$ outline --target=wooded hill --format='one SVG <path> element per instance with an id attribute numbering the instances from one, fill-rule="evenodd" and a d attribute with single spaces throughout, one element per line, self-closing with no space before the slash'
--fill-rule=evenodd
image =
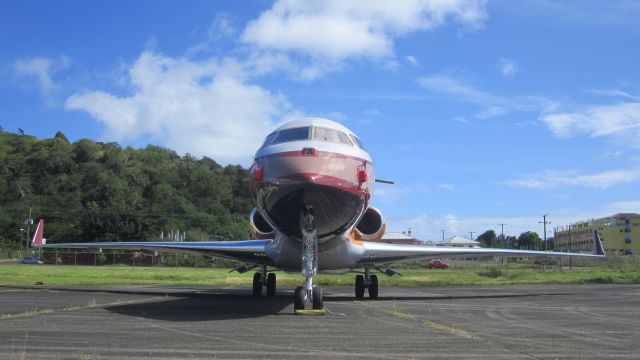
<path id="1" fill-rule="evenodd" d="M 116 143 L 103 143 L 85 139 L 72 143 L 60 131 L 51 139 L 39 139 L 21 133 L 4 132 L 0 127 L 0 248 L 18 248 L 26 238 L 25 224 L 30 208 L 35 223 L 30 227 L 31 235 L 39 218 L 45 219 L 45 236 L 48 242 L 137 241 L 167 239 L 170 234 L 186 234 L 185 241 L 248 239 L 247 217 L 253 206 L 249 193 L 248 171 L 240 166 L 230 165 L 223 167 L 210 158 L 197 159 L 187 154 L 181 157 L 171 150 L 150 145 L 143 149 L 123 148 Z"/>

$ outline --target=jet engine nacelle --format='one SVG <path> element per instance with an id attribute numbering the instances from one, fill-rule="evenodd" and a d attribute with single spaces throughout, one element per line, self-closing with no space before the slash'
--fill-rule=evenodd
<path id="1" fill-rule="evenodd" d="M 269 225 L 255 207 L 251 213 L 249 217 L 250 227 L 250 232 L 253 239 L 273 239 L 275 235 L 274 229 Z"/>
<path id="2" fill-rule="evenodd" d="M 386 225 L 382 213 L 377 208 L 369 207 L 365 212 L 363 216 L 354 229 L 354 238 L 363 241 L 380 241 L 386 230 Z"/>

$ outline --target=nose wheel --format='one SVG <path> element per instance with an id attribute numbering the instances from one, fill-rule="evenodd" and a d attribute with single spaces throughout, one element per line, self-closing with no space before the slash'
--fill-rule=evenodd
<path id="1" fill-rule="evenodd" d="M 312 309 L 317 310 L 323 310 L 323 292 L 321 286 L 313 286 L 311 299 L 308 298 L 307 292 L 304 287 L 300 286 L 295 289 L 294 296 L 294 310 L 304 310 L 307 304 L 311 304 Z"/>
<path id="2" fill-rule="evenodd" d="M 307 207 L 301 214 L 300 219 L 300 223 L 302 235 L 302 273 L 306 280 L 305 285 L 296 288 L 294 294 L 294 311 L 304 310 L 308 304 L 312 309 L 317 310 L 323 309 L 323 293 L 321 287 L 313 285 L 313 279 L 317 274 L 317 266 L 318 262 L 317 253 L 318 245 L 317 230 L 314 219 L 312 207 Z"/>

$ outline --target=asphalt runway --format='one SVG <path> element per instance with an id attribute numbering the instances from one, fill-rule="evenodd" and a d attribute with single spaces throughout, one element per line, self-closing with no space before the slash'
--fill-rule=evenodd
<path id="1" fill-rule="evenodd" d="M 325 316 L 293 316 L 292 289 L 280 289 L 274 298 L 253 298 L 248 288 L 126 287 L 0 287 L 0 358 L 5 359 L 247 359 L 251 358 L 270 359 L 328 358 L 429 359 L 457 358 L 498 359 L 638 359 L 640 355 L 640 286 L 629 285 L 447 287 L 423 288 L 381 288 L 379 300 L 354 301 L 352 288 L 325 288 L 325 306 L 332 314 Z"/>

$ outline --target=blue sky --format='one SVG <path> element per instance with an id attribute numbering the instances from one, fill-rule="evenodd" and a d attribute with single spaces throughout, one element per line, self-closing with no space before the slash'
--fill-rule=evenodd
<path id="1" fill-rule="evenodd" d="M 551 227 L 619 212 L 640 212 L 640 4 L 636 1 L 369 1 L 264 1 L 248 2 L 226 1 L 76 1 L 48 2 L 43 1 L 0 1 L 0 124 L 6 132 L 21 129 L 38 137 L 52 137 L 59 129 L 73 141 L 88 138 L 142 147 L 149 143 L 173 148 L 181 154 L 208 155 L 220 162 L 247 165 L 264 135 L 280 122 L 300 116 L 320 116 L 339 121 L 359 134 L 373 157 L 378 177 L 395 180 L 397 185 L 378 185 L 373 203 L 385 213 L 391 231 L 411 229 L 420 239 L 439 239 L 443 236 L 477 234 L 505 223 L 508 236 L 530 229 L 542 234 L 542 214 L 549 214 Z"/>

